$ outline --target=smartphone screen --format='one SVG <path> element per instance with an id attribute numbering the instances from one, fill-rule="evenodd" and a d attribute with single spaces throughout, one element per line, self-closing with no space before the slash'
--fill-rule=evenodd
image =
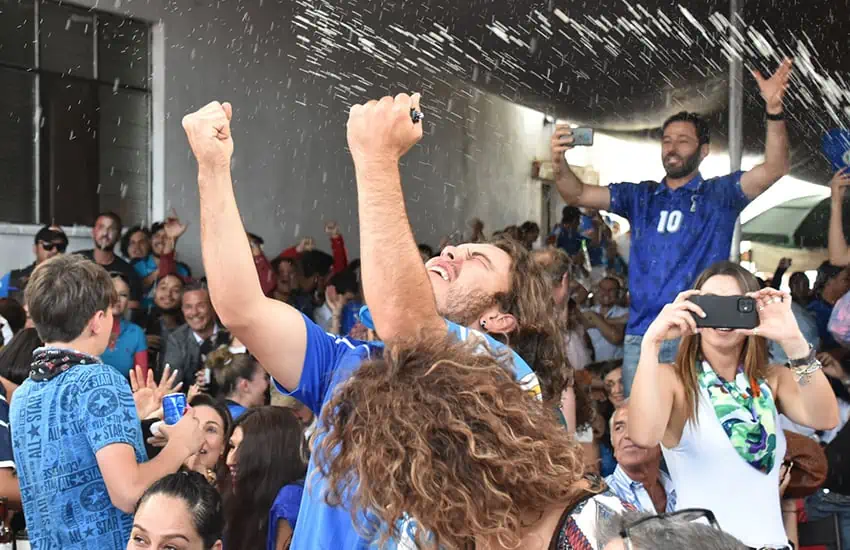
<path id="1" fill-rule="evenodd" d="M 594 141 L 594 132 L 593 128 L 581 127 L 572 129 L 573 138 L 574 138 L 573 146 L 592 146 Z"/>

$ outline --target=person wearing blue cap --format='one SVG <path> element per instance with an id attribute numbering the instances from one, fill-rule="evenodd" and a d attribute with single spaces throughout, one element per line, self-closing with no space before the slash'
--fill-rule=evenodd
<path id="1" fill-rule="evenodd" d="M 68 239 L 61 227 L 53 225 L 46 225 L 40 229 L 36 235 L 33 250 L 35 261 L 30 265 L 20 269 L 14 270 L 4 275 L 0 281 L 0 298 L 12 298 L 23 304 L 23 294 L 28 280 L 36 266 L 49 259 L 66 251 L 68 244 Z"/>
<path id="2" fill-rule="evenodd" d="M 492 352 L 501 360 L 523 389 L 550 402 L 559 401 L 571 375 L 551 309 L 551 290 L 544 274 L 521 243 L 471 244 L 446 247 L 440 256 L 423 264 L 405 213 L 397 161 L 422 136 L 421 127 L 409 117 L 410 107 L 418 108 L 418 96 L 402 95 L 352 108 L 348 125 L 349 147 L 355 162 L 360 211 L 363 287 L 370 308 L 360 320 L 372 321 L 382 342 L 363 342 L 328 334 L 290 305 L 264 297 L 257 279 L 247 238 L 235 200 L 230 169 L 233 146 L 230 124 L 234 109 L 227 103 L 214 102 L 183 118 L 183 125 L 198 165 L 198 180 L 201 202 L 201 243 L 211 297 L 222 322 L 242 341 L 274 379 L 275 387 L 305 404 L 322 422 L 322 409 L 338 388 L 366 361 L 383 352 L 384 346 L 392 347 L 431 332 L 474 342 L 479 350 Z M 368 519 L 353 521 L 347 506 L 330 506 L 323 497 L 327 481 L 312 459 L 307 476 L 313 481 L 305 491 L 291 549 L 369 549 L 373 543 L 360 535 Z M 535 373 L 522 357 L 534 358 Z M 508 340 L 510 348 L 498 340 Z"/>

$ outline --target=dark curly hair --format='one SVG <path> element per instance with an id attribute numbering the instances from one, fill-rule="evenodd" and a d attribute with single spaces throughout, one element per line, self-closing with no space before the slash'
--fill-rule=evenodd
<path id="1" fill-rule="evenodd" d="M 472 548 L 477 536 L 496 537 L 504 547 L 518 547 L 522 529 L 549 509 L 573 500 L 584 467 L 581 449 L 550 412 L 523 389 L 491 354 L 476 354 L 470 346 L 445 338 L 425 338 L 387 350 L 383 358 L 361 366 L 335 393 L 322 410 L 322 422 L 314 438 L 317 475 L 325 476 L 329 489 L 325 500 L 332 507 L 346 503 L 364 538 L 379 539 L 381 548 L 391 537 L 399 538 L 399 521 L 409 516 L 416 519 L 419 547 Z"/>
<path id="2" fill-rule="evenodd" d="M 127 258 L 130 262 L 129 253 L 130 238 L 136 233 L 140 232 L 146 235 L 148 241 L 150 241 L 152 234 L 148 229 L 140 225 L 135 225 L 126 231 L 120 240 L 120 249 L 124 258 Z"/>

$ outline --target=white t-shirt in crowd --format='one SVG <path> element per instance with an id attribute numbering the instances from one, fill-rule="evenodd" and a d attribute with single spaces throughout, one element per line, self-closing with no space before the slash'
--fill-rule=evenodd
<path id="1" fill-rule="evenodd" d="M 594 349 L 596 362 L 618 359 L 622 359 L 624 355 L 624 349 L 622 344 L 617 345 L 610 342 L 606 339 L 599 329 L 591 328 L 586 329 Z M 606 320 L 615 319 L 627 316 L 629 312 L 627 308 L 615 305 L 608 312 L 604 317 Z M 597 304 L 587 310 L 600 314 L 602 306 Z"/>

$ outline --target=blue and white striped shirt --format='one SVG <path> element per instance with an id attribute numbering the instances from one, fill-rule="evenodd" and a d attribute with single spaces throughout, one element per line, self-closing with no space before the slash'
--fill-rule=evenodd
<path id="1" fill-rule="evenodd" d="M 632 480 L 618 464 L 613 474 L 604 479 L 611 490 L 624 502 L 633 506 L 639 511 L 654 514 L 662 513 L 657 511 L 648 492 L 642 483 Z M 676 492 L 671 479 L 663 470 L 659 470 L 659 479 L 667 495 L 666 513 L 676 511 Z"/>

